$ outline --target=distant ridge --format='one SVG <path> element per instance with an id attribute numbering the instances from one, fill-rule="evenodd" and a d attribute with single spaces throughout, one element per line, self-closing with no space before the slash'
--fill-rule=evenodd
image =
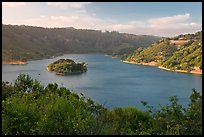
<path id="1" fill-rule="evenodd" d="M 6 25 L 2 24 L 2 60 L 4 61 L 23 60 L 21 59 L 28 60 L 48 58 L 52 56 L 56 56 L 69 53 L 107 53 L 111 54 L 115 51 L 120 50 L 124 48 L 131 48 L 146 47 L 150 44 L 161 38 L 156 36 L 142 35 L 137 35 L 124 33 L 120 33 L 113 31 L 111 32 L 107 31 L 103 32 L 99 30 L 76 29 L 72 27 L 60 28 L 47 28 L 30 26 L 22 25 Z"/>

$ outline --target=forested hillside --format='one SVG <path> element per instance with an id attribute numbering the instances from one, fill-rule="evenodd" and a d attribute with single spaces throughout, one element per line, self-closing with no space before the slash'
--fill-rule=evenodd
<path id="1" fill-rule="evenodd" d="M 190 71 L 194 69 L 194 67 L 199 67 L 197 68 L 202 69 L 202 40 L 199 40 L 195 41 L 191 44 L 187 46 L 182 47 L 181 49 L 173 53 L 173 55 L 161 64 L 163 66 L 170 69 L 181 70 L 185 70 Z"/>
<path id="2" fill-rule="evenodd" d="M 19 26 L 15 25 L 2 25 L 2 39 L 3 61 L 18 60 L 22 60 L 24 59 L 28 60 L 46 58 L 59 55 L 66 53 L 106 53 L 111 54 L 118 51 L 118 50 L 130 48 L 145 47 L 157 40 L 161 38 L 160 37 L 144 35 L 137 35 L 105 31 L 107 32 L 103 32 L 99 30 L 95 30 L 77 29 L 71 27 L 65 28 L 47 28 L 28 26 L 23 25 Z"/>
<path id="3" fill-rule="evenodd" d="M 136 50 L 131 54 L 127 56 L 124 56 L 123 59 L 125 61 L 133 62 L 137 64 L 148 63 L 154 62 L 159 66 L 161 66 L 171 70 L 183 70 L 189 72 L 195 70 L 202 70 L 202 31 L 201 31 L 194 34 L 188 34 L 182 35 L 184 34 L 175 37 L 169 38 L 165 38 L 154 43 L 148 47 L 146 48 L 139 48 Z"/>

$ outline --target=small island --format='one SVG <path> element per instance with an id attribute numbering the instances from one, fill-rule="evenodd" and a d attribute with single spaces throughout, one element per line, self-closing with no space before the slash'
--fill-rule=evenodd
<path id="1" fill-rule="evenodd" d="M 54 72 L 58 75 L 63 75 L 78 74 L 82 73 L 87 71 L 87 64 L 85 62 L 79 63 L 74 63 L 76 62 L 70 59 L 60 59 L 52 63 L 47 66 L 47 70 L 50 72 Z"/>

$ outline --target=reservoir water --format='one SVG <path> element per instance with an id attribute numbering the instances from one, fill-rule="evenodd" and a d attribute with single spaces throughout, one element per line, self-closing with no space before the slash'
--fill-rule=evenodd
<path id="1" fill-rule="evenodd" d="M 60 86 L 62 85 L 68 88 L 72 91 L 78 93 L 83 93 L 87 97 L 92 98 L 95 102 L 103 104 L 108 108 L 119 107 L 135 106 L 139 108 L 144 109 L 140 101 L 147 101 L 151 105 L 157 108 L 159 103 L 163 105 L 170 103 L 168 100 L 170 96 L 178 96 L 179 102 L 186 108 L 190 100 L 188 99 L 192 92 L 192 88 L 194 88 L 202 94 L 202 75 L 194 74 L 189 74 L 176 72 L 172 72 L 160 69 L 156 67 L 137 65 L 129 64 L 121 62 L 119 58 L 112 58 L 109 56 L 105 56 L 101 54 L 69 54 L 51 59 L 37 60 L 33 61 L 29 61 L 27 65 L 2 65 L 2 81 L 8 81 L 14 83 L 14 81 L 20 73 L 29 74 L 33 78 L 39 80 L 42 84 L 46 85 L 49 83 L 56 83 Z M 53 73 L 47 72 L 46 65 L 55 61 L 61 58 L 70 58 L 77 62 L 84 62 L 88 63 L 88 72 L 78 75 L 58 76 Z"/>

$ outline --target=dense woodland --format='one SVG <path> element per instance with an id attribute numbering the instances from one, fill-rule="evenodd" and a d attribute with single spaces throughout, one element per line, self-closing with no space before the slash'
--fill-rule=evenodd
<path id="1" fill-rule="evenodd" d="M 125 47 L 125 49 L 130 48 L 146 47 L 150 44 L 160 39 L 160 37 L 144 35 L 136 35 L 123 33 L 119 33 L 114 31 L 111 32 L 107 31 L 103 32 L 99 30 L 76 29 L 72 27 L 62 28 L 49 28 L 37 27 L 21 25 L 20 26 L 16 25 L 2 25 L 2 57 L 3 61 L 20 60 L 28 60 L 48 58 L 54 56 L 56 56 L 68 53 L 103 53 L 110 54 L 122 51 Z"/>
<path id="2" fill-rule="evenodd" d="M 158 41 L 146 48 L 139 48 L 129 55 L 123 57 L 122 59 L 128 61 L 132 61 L 136 63 L 148 63 L 153 61 L 158 63 L 159 66 L 162 66 L 169 69 L 176 70 L 181 70 L 190 71 L 194 69 L 194 67 L 199 67 L 197 68 L 202 69 L 202 31 L 201 31 L 194 34 L 188 34 L 182 35 L 184 34 L 171 38 L 165 38 Z"/>
<path id="3" fill-rule="evenodd" d="M 133 135 L 202 135 L 202 95 L 194 89 L 190 97 L 189 106 L 185 109 L 178 103 L 178 99 L 175 95 L 169 98 L 169 104 L 164 106 L 160 105 L 160 109 L 155 109 L 145 101 L 140 101 L 146 108 L 146 110 L 140 110 L 134 107 L 128 107 L 108 109 L 104 106 L 95 102 L 91 99 L 86 97 L 82 94 L 79 95 L 62 86 L 60 87 L 55 83 L 51 83 L 44 87 L 39 81 L 33 79 L 28 75 L 22 74 L 18 76 L 13 85 L 12 83 L 2 81 L 2 134 L 5 135 L 79 135 L 84 134 L 95 135 L 93 134 L 102 135 L 126 135 L 124 134 Z"/>
<path id="4" fill-rule="evenodd" d="M 163 66 L 170 69 L 181 70 L 185 70 L 189 71 L 193 70 L 194 67 L 199 67 L 199 69 L 202 69 L 202 40 L 198 40 L 196 41 L 195 41 L 191 44 L 183 46 L 182 48 L 177 51 L 173 53 L 171 57 L 161 63 L 162 65 Z"/>

